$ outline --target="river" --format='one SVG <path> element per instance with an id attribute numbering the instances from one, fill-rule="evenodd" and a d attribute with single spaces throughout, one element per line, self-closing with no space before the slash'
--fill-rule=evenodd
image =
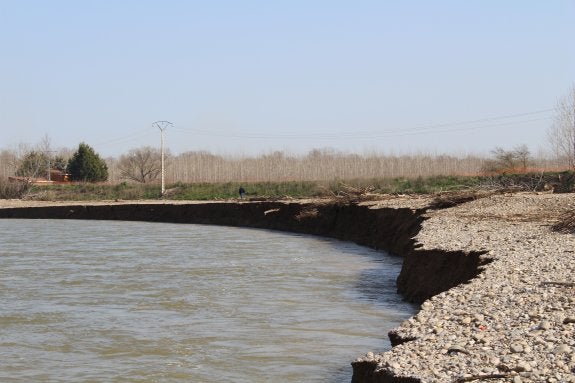
<path id="1" fill-rule="evenodd" d="M 352 374 L 350 361 L 369 351 L 381 351 L 390 348 L 386 333 L 415 312 L 415 306 L 406 303 L 396 294 L 395 279 L 401 267 L 401 259 L 346 242 L 309 236 L 261 230 L 199 225 L 138 222 L 0 219 L 0 381 L 5 383 L 26 382 L 271 382 L 349 382 Z"/>

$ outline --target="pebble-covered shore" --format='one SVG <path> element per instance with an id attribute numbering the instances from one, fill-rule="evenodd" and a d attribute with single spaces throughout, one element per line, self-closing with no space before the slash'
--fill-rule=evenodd
<path id="1" fill-rule="evenodd" d="M 575 210 L 575 198 L 573 194 L 549 194 L 522 193 L 487 197 L 444 210 L 430 211 L 416 240 L 425 249 L 485 251 L 483 256 L 492 260 L 478 277 L 469 283 L 455 287 L 424 302 L 419 313 L 393 331 L 402 338 L 416 338 L 381 354 L 369 353 L 356 361 L 377 362 L 377 370 L 385 370 L 395 377 L 410 377 L 425 382 L 452 382 L 475 381 L 506 382 L 575 382 L 575 235 L 558 233 L 551 230 L 551 225 L 567 212 Z"/>

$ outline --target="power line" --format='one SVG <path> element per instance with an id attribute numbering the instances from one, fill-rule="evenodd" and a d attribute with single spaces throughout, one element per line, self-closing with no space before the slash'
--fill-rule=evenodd
<path id="1" fill-rule="evenodd" d="M 170 126 L 175 130 L 188 134 L 196 134 L 215 137 L 245 139 L 292 139 L 296 140 L 315 139 L 333 140 L 342 139 L 352 140 L 386 138 L 406 136 L 468 131 L 478 130 L 524 124 L 533 122 L 549 120 L 551 116 L 526 119 L 520 118 L 546 114 L 554 111 L 556 109 L 543 109 L 535 111 L 503 115 L 478 119 L 427 125 L 415 127 L 399 129 L 371 130 L 360 130 L 351 132 L 335 133 L 280 134 L 237 133 L 237 131 L 194 128 L 186 128 Z M 114 146 L 119 145 L 156 134 L 153 129 L 147 128 L 94 144 L 97 146 Z"/>
<path id="2" fill-rule="evenodd" d="M 217 131 L 204 129 L 190 128 L 176 128 L 179 130 L 192 134 L 200 134 L 218 137 L 256 139 L 343 139 L 341 138 L 352 139 L 377 138 L 450 132 L 466 131 L 506 126 L 529 123 L 539 121 L 549 120 L 550 117 L 545 117 L 517 120 L 512 120 L 514 118 L 531 116 L 550 112 L 555 109 L 546 109 L 531 112 L 512 114 L 494 117 L 439 124 L 427 125 L 416 127 L 400 129 L 375 130 L 367 131 L 357 131 L 339 134 L 335 133 L 283 134 L 241 134 L 229 131 Z M 499 123 L 485 124 L 488 122 L 495 122 L 497 121 L 503 121 Z M 503 120 L 510 120 L 506 122 Z"/>
<path id="3" fill-rule="evenodd" d="M 463 128 L 449 128 L 431 131 L 420 131 L 398 132 L 396 134 L 392 134 L 382 135 L 378 137 L 384 137 L 403 136 L 421 134 L 443 133 L 448 132 L 469 131 L 483 129 L 488 128 L 508 126 L 529 123 L 533 122 L 549 120 L 549 118 L 538 118 L 536 119 L 532 119 L 520 121 L 514 121 L 503 123 L 494 124 L 478 126 Z"/>
<path id="4" fill-rule="evenodd" d="M 403 131 L 419 130 L 423 130 L 439 128 L 450 127 L 464 125 L 468 125 L 486 122 L 516 118 L 545 113 L 549 113 L 555 109 L 546 109 L 530 112 L 522 113 L 506 115 L 494 117 L 484 118 L 479 119 L 462 121 L 458 122 L 445 123 L 430 125 L 426 125 L 418 127 L 404 129 Z M 488 125 L 489 128 L 492 125 Z"/>
<path id="5" fill-rule="evenodd" d="M 94 146 L 112 146 L 121 144 L 132 141 L 135 139 L 150 136 L 155 134 L 153 130 L 149 128 L 143 129 L 112 139 L 94 144 Z"/>

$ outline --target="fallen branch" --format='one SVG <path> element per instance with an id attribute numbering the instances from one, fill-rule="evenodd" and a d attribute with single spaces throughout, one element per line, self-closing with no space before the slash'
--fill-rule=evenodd
<path id="1" fill-rule="evenodd" d="M 470 352 L 467 351 L 463 349 L 459 348 L 450 348 L 449 350 L 448 348 L 447 354 L 450 355 L 454 353 L 461 353 L 470 355 Z"/>
<path id="2" fill-rule="evenodd" d="M 457 379 L 452 383 L 459 383 L 472 381 L 477 380 L 499 379 L 503 378 L 507 378 L 511 376 L 511 374 L 489 374 L 485 375 L 477 375 L 466 377 L 462 377 Z"/>
<path id="3" fill-rule="evenodd" d="M 575 233 L 575 212 L 569 212 L 562 217 L 561 220 L 552 226 L 552 229 L 558 232 L 564 233 L 567 234 L 571 234 Z"/>
<path id="4" fill-rule="evenodd" d="M 571 287 L 575 287 L 575 283 L 569 282 L 551 281 L 543 281 L 545 282 L 541 282 L 541 284 L 542 286 L 547 285 L 553 285 Z"/>
<path id="5" fill-rule="evenodd" d="M 453 207 L 461 204 L 475 200 L 480 198 L 478 193 L 474 191 L 469 192 L 451 192 L 437 195 L 433 200 L 429 206 L 432 209 L 441 209 Z"/>
<path id="6" fill-rule="evenodd" d="M 316 218 L 319 214 L 319 210 L 316 208 L 305 208 L 295 215 L 295 220 L 300 221 L 306 219 Z"/>

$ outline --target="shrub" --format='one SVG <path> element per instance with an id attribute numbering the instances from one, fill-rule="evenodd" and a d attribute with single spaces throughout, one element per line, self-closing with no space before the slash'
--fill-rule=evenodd
<path id="1" fill-rule="evenodd" d="M 105 181 L 108 179 L 108 172 L 107 165 L 93 149 L 88 145 L 84 143 L 81 143 L 71 159 L 69 160 L 67 169 L 70 174 L 71 180 L 78 181 L 94 182 Z"/>
<path id="2" fill-rule="evenodd" d="M 0 179 L 0 199 L 18 199 L 22 198 L 27 194 L 30 189 L 30 184 L 27 182 L 11 182 L 5 179 Z"/>

